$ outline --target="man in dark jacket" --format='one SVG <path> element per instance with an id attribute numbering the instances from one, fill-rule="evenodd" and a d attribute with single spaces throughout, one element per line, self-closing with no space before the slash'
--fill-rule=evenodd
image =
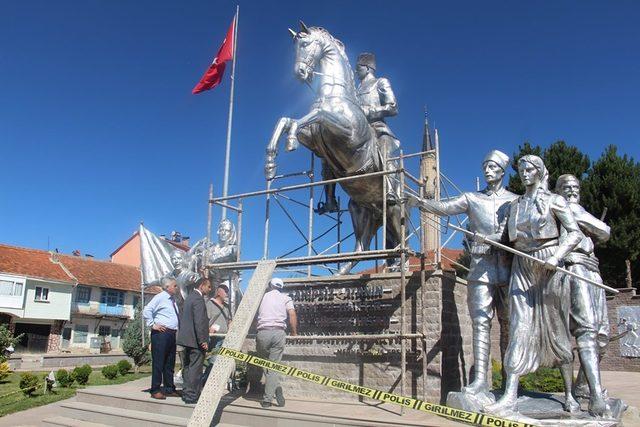
<path id="1" fill-rule="evenodd" d="M 205 297 L 210 292 L 211 286 L 208 278 L 200 278 L 196 283 L 194 290 L 188 295 L 185 301 L 176 342 L 184 348 L 184 365 L 182 369 L 184 382 L 182 400 L 188 404 L 197 403 L 201 390 L 201 381 L 204 358 L 205 354 L 208 349 L 208 319 L 205 304 Z"/>

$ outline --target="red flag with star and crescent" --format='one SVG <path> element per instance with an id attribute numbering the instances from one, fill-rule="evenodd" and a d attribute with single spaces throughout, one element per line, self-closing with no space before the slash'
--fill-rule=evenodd
<path id="1" fill-rule="evenodd" d="M 226 67 L 227 62 L 233 59 L 234 49 L 234 31 L 236 18 L 234 17 L 223 42 L 217 54 L 212 63 L 206 71 L 197 85 L 193 88 L 192 93 L 197 94 L 215 87 L 220 84 Z"/>

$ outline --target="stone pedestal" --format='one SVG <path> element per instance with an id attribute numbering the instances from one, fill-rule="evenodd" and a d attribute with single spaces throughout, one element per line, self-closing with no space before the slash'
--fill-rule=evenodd
<path id="1" fill-rule="evenodd" d="M 610 417 L 592 417 L 587 411 L 587 402 L 582 402 L 581 412 L 571 414 L 563 409 L 564 396 L 560 394 L 552 394 L 527 392 L 519 397 L 516 406 L 516 411 L 506 411 L 494 415 L 505 419 L 522 422 L 539 426 L 565 426 L 596 427 L 611 427 L 621 425 L 621 419 L 627 406 L 621 399 L 609 398 L 608 402 L 612 413 Z M 493 392 L 485 395 L 472 395 L 460 392 L 450 392 L 447 398 L 446 404 L 452 407 L 480 413 L 486 405 L 495 402 L 502 394 Z"/>
<path id="2" fill-rule="evenodd" d="M 285 280 L 285 289 L 294 300 L 299 321 L 299 334 L 304 335 L 344 335 L 346 339 L 309 341 L 302 340 L 288 341 L 282 362 L 297 368 L 387 392 L 401 393 L 401 347 L 398 339 L 384 339 L 353 341 L 347 339 L 349 335 L 401 333 L 400 273 L 354 276 Z M 405 395 L 441 403 L 449 391 L 458 390 L 469 381 L 468 369 L 472 366 L 471 343 L 471 326 L 466 304 L 466 286 L 456 281 L 454 273 L 428 271 L 425 285 L 421 287 L 420 272 L 407 273 L 405 316 L 407 334 L 424 334 L 425 339 L 406 339 L 406 370 Z M 342 392 L 308 382 L 286 377 L 283 381 L 286 397 L 337 401 L 362 400 L 359 396 Z M 255 350 L 255 341 L 248 339 L 244 350 Z"/>

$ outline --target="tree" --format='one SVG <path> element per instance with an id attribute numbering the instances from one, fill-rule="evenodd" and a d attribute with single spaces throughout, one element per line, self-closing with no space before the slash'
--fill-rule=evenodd
<path id="1" fill-rule="evenodd" d="M 466 279 L 467 275 L 468 275 L 469 269 L 471 262 L 471 256 L 466 239 L 463 242 L 463 252 L 457 257 L 456 261 L 459 265 L 454 264 L 453 267 L 456 271 L 456 275 L 461 278 Z"/>
<path id="2" fill-rule="evenodd" d="M 132 358 L 135 364 L 135 371 L 137 372 L 140 366 L 149 363 L 150 359 L 150 354 L 147 345 L 143 346 L 142 343 L 142 327 L 141 320 L 142 304 L 139 304 L 135 309 L 134 319 L 128 323 L 123 336 L 123 350 L 128 356 Z M 150 342 L 149 339 L 149 330 L 145 326 L 144 330 L 146 343 Z"/>
<path id="3" fill-rule="evenodd" d="M 517 194 L 523 194 L 525 189 L 519 178 L 517 168 L 517 162 L 522 156 L 530 154 L 536 155 L 542 158 L 549 173 L 549 189 L 554 190 L 557 177 L 563 174 L 574 174 L 578 179 L 582 179 L 589 168 L 591 163 L 588 156 L 580 151 L 577 147 L 569 145 L 564 141 L 558 140 L 544 150 L 539 146 L 532 146 L 529 142 L 525 142 L 523 146 L 518 146 L 518 152 L 514 153 L 513 157 L 512 166 L 514 172 L 509 176 L 509 190 Z"/>
<path id="4" fill-rule="evenodd" d="M 521 182 L 519 177 L 518 172 L 517 162 L 522 156 L 531 154 L 539 156 L 543 155 L 541 147 L 536 145 L 534 146 L 528 142 L 524 142 L 524 144 L 518 146 L 518 151 L 512 155 L 512 161 L 511 165 L 514 172 L 509 177 L 508 189 L 516 194 L 523 194 L 525 190 L 524 186 Z"/>
<path id="5" fill-rule="evenodd" d="M 581 197 L 586 210 L 597 216 L 601 216 L 606 207 L 606 221 L 611 227 L 611 238 L 607 243 L 596 246 L 596 254 L 601 262 L 601 272 L 605 281 L 613 286 L 625 281 L 628 288 L 633 286 L 632 271 L 640 272 L 640 263 L 638 259 L 640 255 L 640 164 L 627 155 L 622 156 L 618 155 L 616 146 L 612 145 L 607 147 L 601 157 L 593 165 L 582 185 Z"/>
<path id="6" fill-rule="evenodd" d="M 6 324 L 0 324 L 0 362 L 4 362 L 6 359 L 5 352 L 8 347 L 15 347 L 17 343 L 21 340 L 24 335 L 23 333 L 18 336 L 16 336 L 11 332 Z"/>
<path id="7" fill-rule="evenodd" d="M 549 173 L 549 188 L 554 191 L 557 178 L 563 174 L 571 174 L 582 180 L 589 169 L 591 163 L 589 157 L 580 151 L 577 147 L 568 145 L 560 139 L 544 150 L 542 158 Z"/>

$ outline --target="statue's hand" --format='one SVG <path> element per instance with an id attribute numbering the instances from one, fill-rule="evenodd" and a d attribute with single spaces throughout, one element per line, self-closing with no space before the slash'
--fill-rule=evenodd
<path id="1" fill-rule="evenodd" d="M 271 156 L 267 156 L 267 157 L 264 170 L 266 179 L 270 180 L 274 178 L 276 174 L 276 167 L 275 158 Z"/>
<path id="2" fill-rule="evenodd" d="M 473 236 L 473 241 L 479 244 L 483 244 L 487 242 L 486 241 L 487 236 L 484 235 L 476 232 Z"/>
<path id="3" fill-rule="evenodd" d="M 405 203 L 407 208 L 412 208 L 420 206 L 420 198 L 410 193 L 408 193 L 403 197 L 402 198 L 402 202 Z"/>
<path id="4" fill-rule="evenodd" d="M 552 256 L 545 260 L 545 268 L 549 269 L 550 270 L 554 270 L 558 267 L 559 263 L 559 259 L 554 256 Z"/>

